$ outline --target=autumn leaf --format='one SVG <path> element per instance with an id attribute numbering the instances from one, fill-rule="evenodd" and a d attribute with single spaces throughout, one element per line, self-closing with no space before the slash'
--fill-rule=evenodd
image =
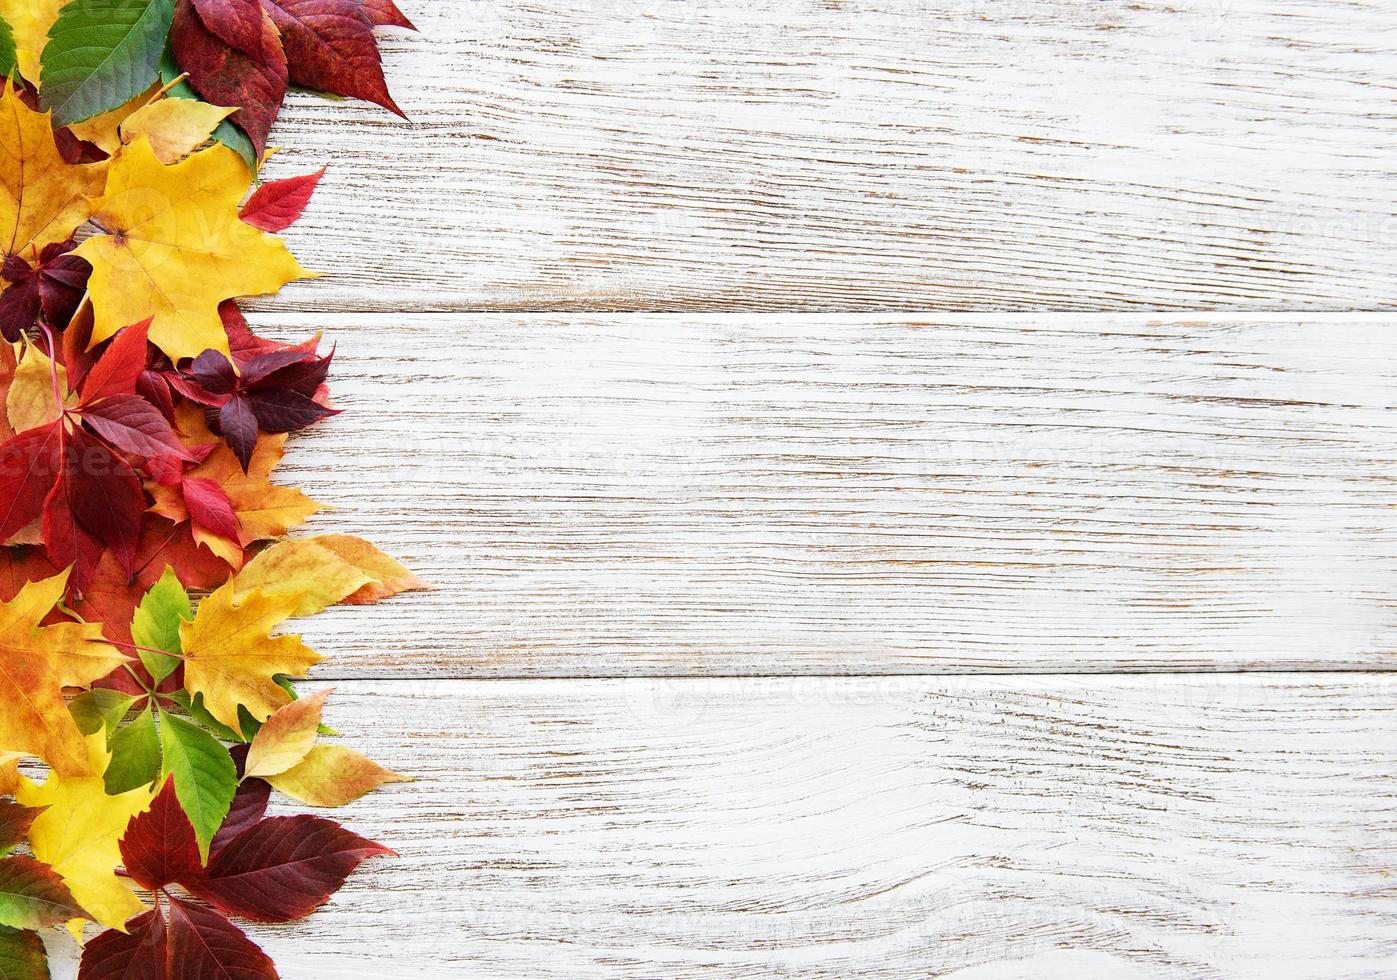
<path id="1" fill-rule="evenodd" d="M 265 153 L 268 134 L 284 100 L 288 81 L 288 66 L 277 29 L 270 17 L 259 11 L 262 55 L 251 55 L 227 43 L 207 27 L 190 0 L 178 0 L 170 37 L 172 50 L 179 69 L 188 74 L 191 87 L 208 102 L 217 105 L 240 106 L 239 111 L 230 120 L 251 139 L 257 159 Z"/>
<path id="2" fill-rule="evenodd" d="M 271 774 L 264 777 L 275 789 L 307 805 L 321 807 L 336 807 L 343 806 L 386 784 L 411 781 L 407 777 L 383 768 L 362 754 L 343 746 L 329 744 L 313 746 L 299 763 L 283 772 Z"/>
<path id="3" fill-rule="evenodd" d="M 277 980 L 278 975 L 270 958 L 239 929 L 225 918 L 217 913 L 172 897 L 169 901 L 169 915 L 167 949 L 168 978 L 212 978 L 235 977 L 239 980 Z"/>
<path id="4" fill-rule="evenodd" d="M 201 601 L 193 622 L 181 625 L 182 648 L 184 652 L 186 689 L 192 694 L 202 694 L 207 709 L 221 723 L 236 730 L 239 726 L 238 707 L 243 705 L 256 721 L 264 721 L 292 698 L 273 681 L 275 675 L 301 676 L 322 658 L 294 636 L 270 636 L 270 631 L 295 612 L 299 599 L 295 596 L 269 596 L 256 591 L 234 598 L 234 590 L 226 584 Z"/>
<path id="5" fill-rule="evenodd" d="M 273 233 L 285 230 L 299 219 L 310 200 L 316 187 L 326 172 L 326 167 L 312 174 L 263 183 L 251 196 L 241 209 L 240 215 L 243 221 L 265 231 Z"/>
<path id="6" fill-rule="evenodd" d="M 373 856 L 394 854 L 390 849 L 352 833 L 333 821 L 309 815 L 267 818 L 240 833 L 213 856 L 202 878 L 184 883 L 191 893 L 227 913 L 262 922 L 284 922 L 302 919 L 327 901 L 362 862 Z"/>
<path id="7" fill-rule="evenodd" d="M 9 980 L 50 980 L 45 947 L 38 932 L 0 928 L 0 975 Z"/>
<path id="8" fill-rule="evenodd" d="M 18 844 L 26 838 L 35 819 L 43 812 L 39 809 L 26 807 L 13 800 L 0 798 L 0 856 L 6 855 Z"/>
<path id="9" fill-rule="evenodd" d="M 179 389 L 188 397 L 204 405 L 218 408 L 219 431 L 246 470 L 257 443 L 258 433 L 283 434 L 297 431 L 339 413 L 318 401 L 333 355 L 318 358 L 313 352 L 292 350 L 270 352 L 246 359 L 236 369 L 230 357 L 210 349 L 199 355 L 179 379 Z"/>
<path id="10" fill-rule="evenodd" d="M 139 109 L 121 124 L 120 132 L 122 143 L 130 143 L 144 136 L 148 139 L 156 156 L 162 164 L 173 165 L 207 142 L 222 121 L 237 110 L 185 99 L 163 99 Z"/>
<path id="11" fill-rule="evenodd" d="M 396 5 L 393 0 L 362 0 L 364 10 L 370 21 L 376 26 L 390 26 L 416 30 L 414 25 Z"/>
<path id="12" fill-rule="evenodd" d="M 65 126 L 117 108 L 144 92 L 158 76 L 158 66 L 173 15 L 174 0 L 68 0 L 50 29 L 48 42 L 43 50 L 41 92 L 45 107 L 53 109 L 55 125 Z"/>
<path id="13" fill-rule="evenodd" d="M 80 965 L 79 980 L 175 980 L 167 971 L 167 941 L 165 921 L 161 911 L 151 910 L 134 917 L 125 924 L 125 932 L 112 928 L 84 945 Z"/>
<path id="14" fill-rule="evenodd" d="M 40 80 L 40 55 L 47 42 L 49 30 L 57 18 L 60 9 L 67 0 L 0 0 L 0 16 L 12 27 L 16 50 L 16 58 L 20 75 L 36 86 Z"/>
<path id="15" fill-rule="evenodd" d="M 141 788 L 116 796 L 107 795 L 101 775 L 68 776 L 53 771 L 41 786 L 22 776 L 16 798 L 26 806 L 48 808 L 34 822 L 29 836 L 35 858 L 49 865 L 59 874 L 79 904 L 100 924 L 114 928 L 142 909 L 135 894 L 114 874 L 121 861 L 118 842 L 130 819 L 147 807 L 154 794 Z M 109 760 L 103 732 L 86 737 L 91 759 L 83 768 L 100 774 Z"/>
<path id="16" fill-rule="evenodd" d="M 87 686 L 127 660 L 116 648 L 101 640 L 100 624 L 63 623 L 47 626 L 39 625 L 62 597 L 69 576 L 66 572 L 48 579 L 26 584 L 13 601 L 0 603 L 0 692 L 7 707 L 0 715 L 0 748 L 36 755 L 66 777 L 91 773 L 88 749 L 62 698 L 63 686 Z"/>
<path id="17" fill-rule="evenodd" d="M 308 276 L 280 241 L 238 220 L 237 207 L 250 178 L 234 151 L 217 144 L 169 167 L 160 164 L 148 139 L 142 137 L 123 149 L 113 162 L 104 196 L 97 202 L 94 218 L 108 233 L 86 240 L 76 252 L 94 267 L 89 283 L 95 310 L 93 341 L 98 344 L 126 325 L 151 318 L 150 339 L 173 359 L 196 356 L 208 349 L 228 352 L 228 340 L 218 313 L 219 302 L 233 296 L 275 292 L 288 282 Z"/>
<path id="18" fill-rule="evenodd" d="M 14 86 L 7 84 L 0 86 L 0 252 L 32 259 L 47 245 L 67 241 L 92 214 L 89 198 L 101 193 L 105 178 L 106 164 L 69 165 L 59 152 L 47 113 L 35 112 L 25 105 Z"/>
<path id="19" fill-rule="evenodd" d="M 423 589 L 425 584 L 399 563 L 384 554 L 367 541 L 347 535 L 326 535 L 282 541 L 266 549 L 233 578 L 233 588 L 240 593 L 259 589 L 267 594 L 295 594 L 301 598 L 294 616 L 309 616 L 338 603 L 363 604 L 380 600 L 402 592 Z"/>
<path id="20" fill-rule="evenodd" d="M 153 800 L 150 809 L 136 816 L 130 823 L 120 841 L 120 850 L 126 870 L 139 886 L 154 890 L 180 880 L 194 880 L 202 876 L 203 870 L 193 826 L 181 806 L 175 790 L 174 777 L 169 777 Z"/>
<path id="21" fill-rule="evenodd" d="M 28 345 L 22 354 L 7 396 L 6 409 L 10 424 L 19 432 L 35 429 L 55 421 L 61 416 L 64 406 L 56 397 L 54 387 L 55 378 L 61 390 L 67 390 L 67 370 L 60 365 L 53 365 L 50 358 L 35 345 Z"/>
<path id="22" fill-rule="evenodd" d="M 263 0 L 263 5 L 281 34 L 291 82 L 316 90 L 373 102 L 403 116 L 402 112 L 390 96 L 384 79 L 377 41 L 373 33 L 373 25 L 360 0 Z"/>
<path id="23" fill-rule="evenodd" d="M 5 256 L 0 274 L 10 284 L 0 295 L 0 336 L 12 343 L 18 341 L 22 333 L 34 327 L 41 315 L 45 322 L 57 329 L 65 328 L 73 316 L 85 291 L 91 268 L 86 261 L 71 253 L 76 247 L 76 242 L 71 240 L 44 245 L 35 264 L 18 255 Z"/>
<path id="24" fill-rule="evenodd" d="M 155 501 L 153 512 L 178 523 L 194 519 L 194 539 L 209 548 L 235 569 L 242 568 L 244 548 L 257 541 L 284 536 L 290 528 L 299 525 L 322 507 L 298 490 L 272 484 L 271 475 L 284 457 L 285 435 L 261 435 L 246 470 L 227 445 L 217 445 L 202 462 L 187 469 L 174 484 L 150 488 Z M 218 528 L 202 521 L 191 500 L 188 485 L 190 480 L 204 480 L 218 487 L 227 498 L 238 524 L 238 538 L 234 542 L 220 537 Z M 185 404 L 177 411 L 177 418 L 188 446 L 218 442 L 218 438 L 208 429 L 197 406 Z M 195 486 L 208 495 L 210 487 Z"/>
<path id="25" fill-rule="evenodd" d="M 160 91 L 158 83 L 153 83 L 150 87 L 119 107 L 66 127 L 76 138 L 92 143 L 109 155 L 116 153 L 122 144 L 120 129 L 124 122 L 158 95 Z"/>
<path id="26" fill-rule="evenodd" d="M 314 747 L 319 728 L 323 705 L 333 690 L 327 689 L 311 697 L 298 700 L 279 708 L 260 728 L 250 744 L 244 766 L 244 775 L 252 777 L 269 777 L 283 773 L 299 764 Z"/>
<path id="27" fill-rule="evenodd" d="M 209 31 L 226 44 L 263 62 L 273 57 L 280 48 L 279 44 L 270 44 L 264 30 L 265 16 L 259 0 L 192 0 L 193 6 L 201 21 Z"/>
<path id="28" fill-rule="evenodd" d="M 43 929 L 73 919 L 86 917 L 86 913 L 76 902 L 61 877 L 45 864 L 25 856 L 12 856 L 0 860 L 0 926 L 23 930 Z"/>

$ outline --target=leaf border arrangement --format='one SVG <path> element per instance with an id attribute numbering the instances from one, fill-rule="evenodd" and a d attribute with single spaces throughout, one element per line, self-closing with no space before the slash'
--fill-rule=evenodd
<path id="1" fill-rule="evenodd" d="M 363 861 L 393 852 L 320 815 L 266 815 L 276 794 L 309 807 L 338 807 L 400 777 L 344 744 L 321 721 L 329 690 L 301 699 L 292 684 L 322 658 L 281 625 L 338 604 L 366 604 L 425 587 L 411 572 L 364 540 L 345 535 L 286 536 L 320 508 L 310 497 L 272 481 L 290 435 L 335 414 L 326 383 L 332 359 L 316 336 L 293 344 L 256 336 L 236 302 L 310 276 L 276 235 L 300 218 L 324 172 L 258 184 L 269 133 L 289 86 L 397 109 L 384 81 L 375 29 L 413 26 L 391 0 L 0 0 L 0 556 L 0 975 L 9 980 L 49 978 L 45 931 L 61 943 L 63 925 L 83 947 L 79 980 L 257 980 L 279 976 L 272 962 L 233 920 L 276 923 L 299 920 L 324 904 Z"/>

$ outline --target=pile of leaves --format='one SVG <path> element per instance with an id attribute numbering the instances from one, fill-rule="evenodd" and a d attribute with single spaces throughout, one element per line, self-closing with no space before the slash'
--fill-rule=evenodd
<path id="1" fill-rule="evenodd" d="M 399 777 L 338 740 L 320 721 L 330 690 L 300 699 L 293 684 L 322 658 L 281 626 L 336 604 L 369 604 L 423 586 L 408 570 L 361 539 L 343 535 L 286 537 L 320 509 L 306 494 L 272 481 L 290 436 L 335 414 L 326 384 L 333 357 L 314 336 L 294 344 L 256 336 L 235 302 L 309 276 L 276 235 L 299 218 L 323 173 L 257 185 L 268 134 L 290 84 L 396 108 L 384 83 L 374 28 L 411 25 L 389 0 L 0 0 L 0 646 L 0 975 L 9 980 L 48 978 L 45 940 L 85 939 L 79 978 L 273 978 L 274 965 L 233 920 L 288 923 L 325 904 L 363 860 L 392 852 L 319 815 L 266 815 L 277 796 L 312 807 L 340 807 Z"/>

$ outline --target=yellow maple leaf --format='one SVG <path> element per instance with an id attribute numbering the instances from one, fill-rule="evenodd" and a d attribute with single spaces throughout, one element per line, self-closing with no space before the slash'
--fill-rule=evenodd
<path id="1" fill-rule="evenodd" d="M 27 80 L 37 86 L 40 81 L 40 59 L 49 31 L 67 0 L 0 0 L 0 15 L 12 27 L 16 48 L 19 72 Z"/>
<path id="2" fill-rule="evenodd" d="M 26 584 L 10 603 L 0 603 L 0 702 L 6 706 L 0 713 L 0 751 L 30 754 L 43 759 L 57 772 L 67 776 L 89 775 L 89 757 L 84 747 L 83 737 L 62 699 L 63 686 L 88 686 L 128 660 L 119 650 L 102 639 L 101 624 L 62 623 L 43 627 L 39 625 L 62 597 L 69 577 L 67 571 L 51 578 Z"/>
<path id="3" fill-rule="evenodd" d="M 93 265 L 89 286 L 94 308 L 93 344 L 104 341 L 129 324 L 151 317 L 150 339 L 175 360 L 196 356 L 209 348 L 228 354 L 228 341 L 217 310 L 220 301 L 238 296 L 273 293 L 292 280 L 311 277 L 278 239 L 240 221 L 237 208 L 252 179 L 239 156 L 225 145 L 215 145 L 169 167 L 159 161 L 148 137 L 142 136 L 121 149 L 110 165 L 105 193 L 96 203 L 93 218 L 107 233 L 84 241 L 76 253 Z"/>
<path id="4" fill-rule="evenodd" d="M 143 136 L 149 139 L 153 150 L 161 163 L 168 165 L 176 163 L 209 140 L 217 126 L 238 109 L 220 107 L 189 99 L 169 98 L 146 105 L 133 113 L 120 124 L 120 139 L 122 143 L 130 143 Z"/>
<path id="5" fill-rule="evenodd" d="M 57 151 L 48 113 L 36 113 L 25 105 L 12 85 L 4 82 L 0 97 L 0 252 L 33 258 L 46 245 L 67 240 L 92 214 L 91 196 L 101 193 L 107 164 L 69 165 Z"/>
<path id="6" fill-rule="evenodd" d="M 229 582 L 201 600 L 194 619 L 179 626 L 185 663 L 185 685 L 190 694 L 202 694 L 205 707 L 222 723 L 236 729 L 239 725 L 238 706 L 243 705 L 257 721 L 263 721 L 292 698 L 272 680 L 275 675 L 301 676 L 322 658 L 293 635 L 270 636 L 270 631 L 294 613 L 300 601 L 297 595 L 268 595 L 257 590 L 235 596 L 235 587 Z"/>
<path id="7" fill-rule="evenodd" d="M 110 761 L 104 729 L 86 738 L 86 750 L 90 757 L 88 767 L 95 775 L 67 776 L 53 771 L 42 785 L 20 776 L 16 796 L 26 806 L 47 808 L 35 821 L 29 833 L 35 858 L 51 866 L 63 879 L 76 901 L 104 927 L 122 929 L 126 920 L 144 909 L 134 892 L 116 876 L 115 870 L 122 862 L 118 844 L 131 819 L 149 806 L 154 794 L 145 786 L 113 797 L 106 794 L 102 773 Z M 68 923 L 76 938 L 81 932 L 81 920 Z"/>

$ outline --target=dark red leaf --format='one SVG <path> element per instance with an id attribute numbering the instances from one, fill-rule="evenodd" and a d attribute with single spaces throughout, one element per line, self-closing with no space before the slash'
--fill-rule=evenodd
<path id="1" fill-rule="evenodd" d="M 43 812 L 43 808 L 32 808 L 24 806 L 11 799 L 0 797 L 0 851 L 7 851 L 24 840 L 33 822 Z"/>
<path id="2" fill-rule="evenodd" d="M 148 331 L 151 319 L 126 327 L 117 333 L 102 355 L 87 374 L 81 386 L 82 403 L 88 404 L 113 395 L 129 395 L 135 393 L 139 378 L 147 366 L 147 347 Z"/>
<path id="3" fill-rule="evenodd" d="M 95 432 L 118 450 L 142 457 L 170 456 L 177 459 L 193 461 L 191 457 L 163 413 L 148 401 L 135 394 L 107 396 L 82 410 L 82 418 Z"/>
<path id="4" fill-rule="evenodd" d="M 125 933 L 114 929 L 103 932 L 84 946 L 77 980 L 171 980 L 166 970 L 167 946 L 165 921 L 158 910 L 146 912 L 127 921 Z"/>
<path id="5" fill-rule="evenodd" d="M 187 477 L 182 482 L 184 501 L 192 519 L 196 525 L 216 535 L 236 542 L 240 540 L 241 527 L 232 505 L 223 486 L 207 478 Z"/>
<path id="6" fill-rule="evenodd" d="M 23 895 L 28 901 L 11 905 L 8 909 L 10 926 L 23 929 L 43 929 L 87 914 L 74 899 L 63 879 L 48 865 L 26 855 L 13 855 L 0 860 L 0 893 L 13 896 Z"/>
<path id="7" fill-rule="evenodd" d="M 162 373 L 151 369 L 141 371 L 136 383 L 136 393 L 157 406 L 170 422 L 175 420 L 175 409 L 172 389 L 169 382 Z"/>
<path id="8" fill-rule="evenodd" d="M 366 15 L 374 26 L 392 26 L 416 30 L 415 26 L 402 12 L 396 5 L 393 0 L 363 0 L 363 7 Z"/>
<path id="9" fill-rule="evenodd" d="M 291 81 L 316 90 L 373 102 L 398 114 L 404 115 L 388 93 L 372 23 L 359 0 L 261 0 L 281 33 Z"/>
<path id="10" fill-rule="evenodd" d="M 263 13 L 259 0 L 193 0 L 193 6 L 201 22 L 207 30 L 225 43 L 241 52 L 261 61 L 265 61 L 275 56 L 267 47 L 267 38 L 263 29 Z"/>
<path id="11" fill-rule="evenodd" d="M 258 421 L 248 400 L 242 394 L 234 397 L 219 411 L 219 425 L 223 436 L 246 472 L 256 446 L 258 431 Z"/>
<path id="12" fill-rule="evenodd" d="M 343 884 L 348 875 L 369 857 L 394 853 L 387 848 L 359 836 L 332 821 L 309 815 L 267 818 L 231 839 L 210 861 L 205 878 L 189 886 L 192 893 L 224 911 L 257 921 L 283 922 L 301 919 L 326 902 Z"/>
<path id="13" fill-rule="evenodd" d="M 261 389 L 248 392 L 246 397 L 261 429 L 270 433 L 285 433 L 299 430 L 325 418 L 338 414 L 339 410 L 331 409 L 296 391 L 284 389 Z"/>
<path id="14" fill-rule="evenodd" d="M 14 256 L 6 258 L 6 277 L 11 283 L 0 296 L 0 334 L 6 342 L 15 343 L 37 322 L 41 307 L 38 279 L 24 260 Z M 25 271 L 20 277 L 10 277 L 11 263 L 22 265 Z"/>
<path id="15" fill-rule="evenodd" d="M 127 872 L 138 885 L 155 890 L 176 881 L 194 880 L 202 876 L 203 871 L 195 834 L 191 823 L 179 803 L 174 786 L 174 777 L 170 775 L 152 803 L 150 809 L 132 819 L 120 841 L 120 852 Z"/>
<path id="16" fill-rule="evenodd" d="M 191 85 L 205 100 L 217 105 L 241 107 L 231 118 L 251 139 L 259 157 L 264 155 L 268 133 L 283 103 L 288 77 L 287 66 L 275 28 L 269 19 L 262 20 L 264 43 L 273 54 L 261 61 L 230 46 L 207 29 L 188 0 L 179 0 L 173 22 L 170 40 L 177 63 L 188 74 Z"/>
<path id="17" fill-rule="evenodd" d="M 263 818 L 270 798 L 271 785 L 260 778 L 243 779 L 239 785 L 228 815 L 211 842 L 211 854 L 216 855 L 230 841 Z"/>
<path id="18" fill-rule="evenodd" d="M 186 373 L 210 394 L 225 395 L 230 393 L 238 386 L 238 376 L 231 363 L 222 353 L 214 350 L 206 350 L 194 359 Z"/>
<path id="19" fill-rule="evenodd" d="M 79 523 L 74 512 L 75 495 L 68 479 L 60 478 L 55 483 L 44 505 L 42 530 L 45 544 L 50 560 L 59 568 L 73 566 L 69 584 L 80 593 L 85 590 L 92 579 L 104 552 L 103 542 Z"/>
<path id="20" fill-rule="evenodd" d="M 242 368 L 241 385 L 246 388 L 260 387 L 269 376 L 283 369 L 308 362 L 318 360 L 311 354 L 297 350 L 281 350 L 258 355 L 247 362 Z"/>
<path id="21" fill-rule="evenodd" d="M 259 187 L 242 207 L 240 217 L 246 223 L 267 232 L 280 232 L 291 226 L 302 214 L 326 169 L 322 168 L 317 173 L 268 182 Z"/>
<path id="22" fill-rule="evenodd" d="M 60 330 L 67 326 L 83 297 L 92 268 L 88 262 L 79 256 L 54 251 L 55 247 L 70 250 L 77 246 L 74 242 L 45 246 L 39 272 L 39 286 L 41 302 L 44 315 L 49 324 Z"/>
<path id="23" fill-rule="evenodd" d="M 140 480 L 130 466 L 95 438 L 77 428 L 68 439 L 64 478 L 69 486 L 69 504 L 79 524 L 112 551 L 123 569 L 129 574 L 134 571 L 134 558 L 146 501 Z"/>
<path id="24" fill-rule="evenodd" d="M 255 383 L 248 381 L 248 386 L 254 388 L 285 388 L 313 398 L 325 381 L 334 352 L 322 358 L 308 358 L 278 370 L 260 379 Z"/>
<path id="25" fill-rule="evenodd" d="M 0 447 L 0 541 L 4 541 L 40 516 L 45 500 L 58 478 L 61 465 L 59 450 L 61 421 L 18 434 Z"/>
<path id="26" fill-rule="evenodd" d="M 37 267 L 17 255 L 6 255 L 0 275 L 11 284 L 0 297 L 0 333 L 10 342 L 17 341 L 21 333 L 34 326 L 41 312 L 48 323 L 56 329 L 65 328 L 81 300 L 92 268 L 84 259 L 70 253 L 77 247 L 75 241 L 69 241 L 47 244 L 40 253 Z"/>
<path id="27" fill-rule="evenodd" d="M 184 980 L 278 980 L 278 975 L 270 958 L 239 929 L 218 913 L 171 897 L 169 901 L 169 916 L 167 948 L 167 978 Z"/>

